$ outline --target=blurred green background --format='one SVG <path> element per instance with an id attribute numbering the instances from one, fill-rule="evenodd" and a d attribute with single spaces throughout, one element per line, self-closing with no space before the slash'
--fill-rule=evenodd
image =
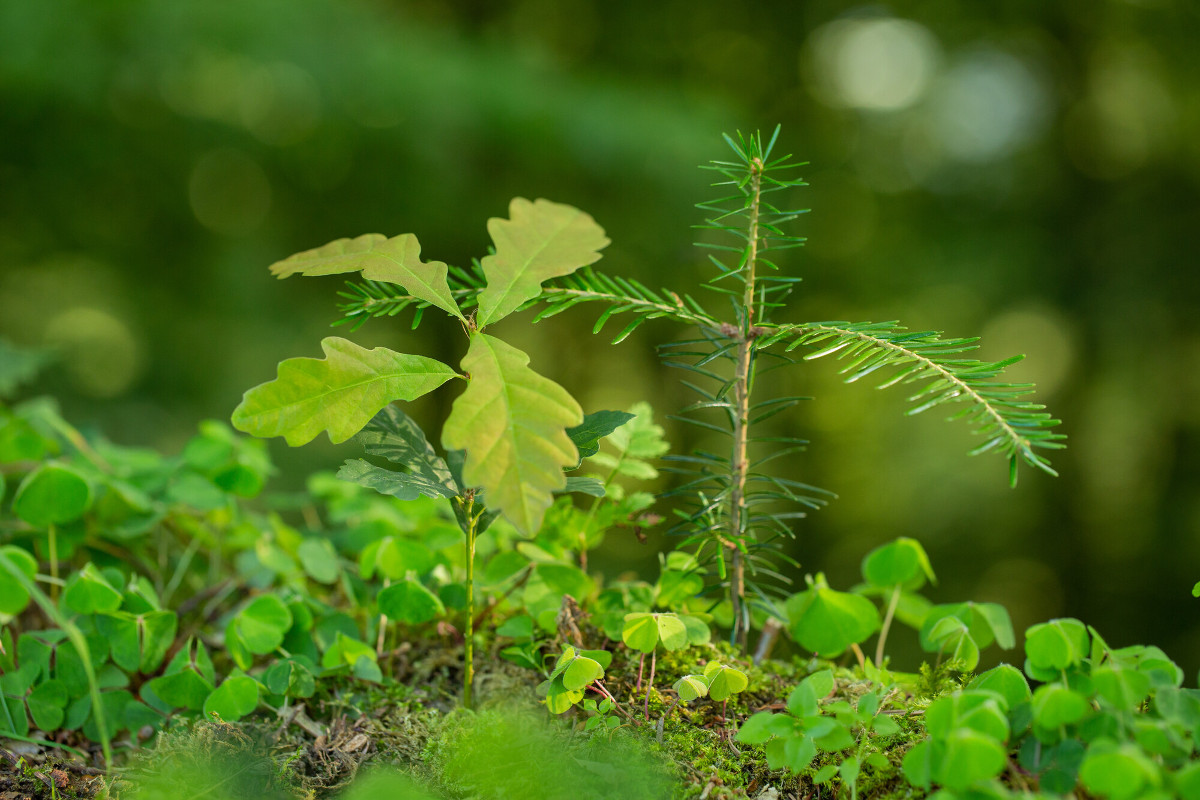
<path id="1" fill-rule="evenodd" d="M 67 417 L 123 443 L 176 450 L 203 417 L 227 418 L 246 388 L 272 378 L 279 359 L 315 355 L 334 318 L 339 278 L 272 280 L 271 261 L 344 235 L 417 232 L 428 257 L 463 265 L 486 251 L 486 218 L 504 215 L 511 196 L 545 197 L 589 210 L 614 240 L 597 268 L 684 290 L 708 274 L 703 254 L 690 246 L 709 177 L 695 165 L 728 154 L 719 134 L 783 126 L 779 147 L 807 161 L 808 187 L 783 203 L 812 208 L 795 226 L 810 242 L 782 263 L 804 278 L 789 319 L 900 320 L 912 328 L 984 337 L 981 358 L 1029 354 L 1011 375 L 1034 382 L 1070 437 L 1057 480 L 1025 470 L 1015 492 L 996 457 L 964 458 L 973 441 L 963 426 L 903 416 L 903 390 L 840 385 L 831 361 L 799 366 L 779 388 L 817 398 L 780 423 L 814 444 L 782 468 L 839 494 L 841 500 L 797 525 L 796 557 L 843 588 L 858 579 L 858 561 L 871 547 L 903 534 L 923 540 L 942 581 L 933 598 L 1003 601 L 1019 627 L 1069 614 L 1095 625 L 1113 644 L 1158 643 L 1193 674 L 1200 665 L 1200 609 L 1189 590 L 1200 577 L 1200 342 L 1196 239 L 1200 229 L 1200 5 L 1190 0 L 1066 0 L 1050 3 L 908 0 L 872 6 L 822 0 L 753 3 L 532 0 L 517 2 L 6 0 L 0 3 L 0 337 L 61 348 L 63 363 L 33 388 L 61 397 Z M 690 402 L 675 373 L 659 366 L 652 346 L 684 332 L 652 323 L 617 348 L 589 332 L 598 310 L 583 308 L 533 327 L 514 317 L 502 330 L 593 411 L 650 399 L 662 415 Z M 414 334 L 405 319 L 367 323 L 354 340 L 454 360 L 463 351 L 459 330 L 432 319 Z M 273 441 L 281 488 L 300 486 L 306 473 L 357 455 L 354 445 L 317 444 L 293 452 Z M 640 569 L 652 578 L 656 546 L 611 538 L 605 570 Z M 447 392 L 416 410 L 433 428 L 453 397 Z M 695 445 L 688 430 L 667 426 L 677 452 Z"/>

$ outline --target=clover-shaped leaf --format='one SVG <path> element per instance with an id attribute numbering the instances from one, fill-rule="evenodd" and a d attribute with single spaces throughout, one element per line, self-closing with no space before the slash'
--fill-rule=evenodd
<path id="1" fill-rule="evenodd" d="M 688 702 L 706 696 L 709 690 L 708 684 L 702 676 L 692 675 L 685 675 L 673 684 L 673 688 L 682 702 Z"/>
<path id="2" fill-rule="evenodd" d="M 786 607 L 790 622 L 789 629 L 796 640 L 804 647 L 828 658 L 839 655 L 852 645 L 863 641 L 880 628 L 881 623 L 878 611 L 873 603 L 865 597 L 833 590 L 828 587 L 823 575 L 819 575 L 810 588 L 789 598 Z"/>
<path id="3" fill-rule="evenodd" d="M 1089 653 L 1087 629 L 1081 621 L 1071 618 L 1064 618 L 1034 625 L 1026 631 L 1025 640 L 1026 654 L 1031 664 L 1036 668 L 1050 670 L 1061 670 L 1081 662 Z"/>
<path id="4" fill-rule="evenodd" d="M 936 577 L 924 548 L 917 540 L 906 537 L 900 537 L 894 541 L 872 550 L 864 559 L 862 565 L 862 573 L 866 581 L 874 587 L 887 588 L 901 585 L 910 590 L 918 589 L 927 579 L 936 585 Z"/>
<path id="5" fill-rule="evenodd" d="M 625 615 L 625 621 L 622 633 L 622 638 L 626 645 L 632 649 L 645 653 L 652 653 L 661 641 L 665 649 L 673 651 L 687 646 L 688 640 L 687 627 L 677 615 L 672 613 L 659 613 L 637 612 Z"/>
<path id="6" fill-rule="evenodd" d="M 379 594 L 377 600 L 380 611 L 391 619 L 413 624 L 418 624 L 430 621 L 445 614 L 445 609 L 441 600 L 421 583 L 411 579 L 404 579 L 385 588 Z"/>
<path id="7" fill-rule="evenodd" d="M 748 684 L 748 677 L 738 669 L 713 661 L 707 664 L 704 671 L 704 675 L 709 685 L 709 696 L 715 701 L 725 701 L 731 696 L 745 690 Z"/>
<path id="8" fill-rule="evenodd" d="M 82 516 L 91 505 L 93 497 L 90 484 L 79 472 L 67 466 L 51 463 L 39 467 L 27 475 L 18 486 L 12 502 L 12 510 L 20 518 L 31 525 L 42 527 L 70 522 Z"/>

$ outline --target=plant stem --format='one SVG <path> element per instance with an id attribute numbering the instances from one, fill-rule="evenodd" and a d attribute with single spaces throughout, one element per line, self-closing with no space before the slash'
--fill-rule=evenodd
<path id="1" fill-rule="evenodd" d="M 384 651 L 386 626 L 388 621 L 387 615 L 381 613 L 379 618 L 376 648 L 377 658 L 382 658 Z M 390 584 L 390 579 L 385 577 L 382 588 L 386 589 Z"/>
<path id="2" fill-rule="evenodd" d="M 472 709 L 473 660 L 474 640 L 474 561 L 476 538 L 476 529 L 479 516 L 474 513 L 474 490 L 465 490 L 465 504 L 462 497 L 456 499 L 464 508 L 464 516 L 467 522 L 465 533 L 466 587 L 467 600 L 466 617 L 467 621 L 464 645 L 464 675 L 463 706 L 468 709 Z"/>
<path id="3" fill-rule="evenodd" d="M 639 724 L 635 717 L 629 712 L 623 708 L 611 693 L 607 689 L 598 678 L 588 687 L 599 693 L 612 702 L 615 710 L 627 718 L 634 727 Z"/>
<path id="4" fill-rule="evenodd" d="M 649 679 L 647 683 L 644 704 L 644 712 L 646 721 L 649 722 L 649 711 L 648 707 L 649 701 L 649 695 L 653 685 L 656 666 L 656 650 L 651 653 L 651 666 Z"/>
<path id="5" fill-rule="evenodd" d="M 662 745 L 665 726 L 665 721 L 680 703 L 678 696 L 660 717 L 656 726 L 656 739 L 658 744 Z"/>
<path id="6" fill-rule="evenodd" d="M 587 573 L 587 535 L 590 530 L 602 498 L 596 497 L 592 502 L 579 534 L 580 545 L 579 556 L 580 568 L 583 572 Z M 627 453 L 623 450 L 617 458 L 617 462 L 603 483 L 606 494 L 609 487 L 618 475 L 620 467 Z"/>
<path id="7" fill-rule="evenodd" d="M 50 575 L 54 579 L 50 585 L 50 596 L 53 601 L 57 602 L 58 598 L 58 587 L 59 569 L 57 547 L 57 535 L 55 525 L 51 524 L 48 527 L 48 551 L 50 571 Z"/>
<path id="8" fill-rule="evenodd" d="M 741 313 L 741 329 L 738 333 L 734 381 L 733 436 L 729 508 L 729 561 L 731 565 L 730 586 L 730 599 L 733 615 L 732 643 L 744 651 L 748 644 L 749 615 L 745 595 L 745 566 L 740 545 L 743 541 L 748 525 L 745 489 L 748 470 L 747 446 L 748 442 L 751 381 L 753 371 L 755 270 L 758 250 L 762 163 L 756 156 L 751 163 L 749 220 L 745 261 L 742 268 L 744 284 Z"/>
<path id="9" fill-rule="evenodd" d="M 876 650 L 875 659 L 875 666 L 881 669 L 884 653 L 884 648 L 891 624 L 893 620 L 900 596 L 901 587 L 898 583 L 894 589 L 888 605 L 882 625 Z"/>

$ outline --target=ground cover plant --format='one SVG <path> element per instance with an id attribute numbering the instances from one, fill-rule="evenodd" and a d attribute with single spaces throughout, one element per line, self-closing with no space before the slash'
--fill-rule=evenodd
<path id="1" fill-rule="evenodd" d="M 821 572 L 798 577 L 781 546 L 807 511 L 825 505 L 831 493 L 768 470 L 806 443 L 759 434 L 761 422 L 797 407 L 800 398 L 759 396 L 766 370 L 836 355 L 849 382 L 880 374 L 882 387 L 909 385 L 909 413 L 950 408 L 982 437 L 976 451 L 1005 455 L 1014 484 L 1019 463 L 1053 472 L 1041 451 L 1063 446 L 1054 420 L 1001 372 L 1016 359 L 983 362 L 963 357 L 976 343 L 888 323 L 788 322 L 786 298 L 797 286 L 774 256 L 801 243 L 784 228 L 798 214 L 768 202 L 802 188 L 789 158 L 774 157 L 775 136 L 727 138 L 734 160 L 713 163 L 724 197 L 701 205 L 714 276 L 706 286 L 730 312 L 722 318 L 689 294 L 650 288 L 591 268 L 609 239 L 592 217 L 560 202 L 513 200 L 508 218 L 489 221 L 493 250 L 464 269 L 423 259 L 415 235 L 345 238 L 277 262 L 276 276 L 360 274 L 344 293 L 343 322 L 443 311 L 459 323 L 466 343 L 459 366 L 330 337 L 320 343 L 325 357 L 284 360 L 275 379 L 249 390 L 231 418 L 235 429 L 302 445 L 325 431 L 335 443 L 354 439 L 364 452 L 291 496 L 265 492 L 273 468 L 262 442 L 208 420 L 177 456 L 124 447 L 78 431 L 44 398 L 0 407 L 0 723 L 3 790 L 42 796 L 186 796 L 637 797 L 837 796 L 842 797 L 1200 797 L 1200 771 L 1194 761 L 1200 694 L 1158 647 L 1109 645 L 1098 631 L 1073 618 L 1032 625 L 1013 661 L 976 674 L 984 649 L 1013 650 L 1018 642 L 1006 609 L 996 604 L 929 600 L 937 575 L 919 540 L 903 536 L 864 555 L 860 585 L 835 589 Z M 661 349 L 700 398 L 679 417 L 721 438 L 723 449 L 674 455 L 650 405 L 588 412 L 491 327 L 524 308 L 544 318 L 592 302 L 606 306 L 595 328 L 625 314 L 618 343 L 647 320 L 668 317 L 691 331 Z M 608 533 L 657 525 L 670 513 L 679 546 L 661 556 L 658 576 L 604 576 L 587 563 Z M 460 379 L 465 384 L 436 438 L 400 405 Z M 11 398 L 44 358 L 6 349 L 0 392 Z M 912 628 L 929 660 L 895 666 L 886 646 L 896 624 Z M 664 463 L 680 477 L 661 498 L 644 490 Z"/>

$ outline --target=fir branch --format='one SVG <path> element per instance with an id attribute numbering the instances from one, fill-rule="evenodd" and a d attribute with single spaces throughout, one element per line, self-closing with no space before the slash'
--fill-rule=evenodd
<path id="1" fill-rule="evenodd" d="M 358 281 L 347 281 L 345 291 L 338 292 L 338 296 L 346 301 L 337 306 L 343 317 L 334 322 L 334 326 L 350 324 L 352 330 L 358 330 L 368 319 L 392 317 L 411 307 L 415 309 L 412 326 L 414 330 L 419 326 L 423 312 L 430 304 L 409 294 L 398 284 L 368 280 Z M 477 305 L 477 295 L 486 283 L 477 259 L 471 269 L 449 266 L 447 277 L 452 295 L 460 308 L 464 311 Z"/>
<path id="2" fill-rule="evenodd" d="M 592 333 L 599 333 L 610 318 L 622 314 L 629 314 L 632 318 L 613 340 L 614 345 L 623 340 L 641 325 L 651 319 L 668 318 L 681 323 L 703 327 L 715 327 L 720 323 L 691 297 L 667 290 L 655 291 L 635 280 L 608 276 L 585 267 L 574 274 L 547 283 L 538 301 L 546 306 L 534 320 L 539 321 L 582 303 L 599 302 L 609 305 L 596 322 Z"/>
<path id="3" fill-rule="evenodd" d="M 525 303 L 521 309 L 543 305 L 534 322 L 560 313 L 582 303 L 602 303 L 610 306 L 599 316 L 592 333 L 599 333 L 611 317 L 625 313 L 632 318 L 613 340 L 613 344 L 621 342 L 649 319 L 668 318 L 684 324 L 713 327 L 721 324 L 691 297 L 666 290 L 653 291 L 636 280 L 608 276 L 586 267 L 571 275 L 545 282 L 540 296 Z M 338 306 L 343 318 L 334 325 L 351 324 L 356 329 L 370 318 L 392 317 L 411 307 L 419 311 L 429 305 L 408 294 L 399 285 L 372 281 L 348 282 L 346 290 L 338 294 L 347 301 Z M 463 310 L 473 307 L 484 284 L 482 274 L 477 263 L 471 270 L 451 267 L 447 276 L 454 299 Z M 419 323 L 419 318 L 414 321 L 414 329 Z"/>
<path id="4" fill-rule="evenodd" d="M 1019 460 L 1051 475 L 1058 475 L 1046 458 L 1036 453 L 1035 449 L 1061 449 L 1066 435 L 1049 430 L 1061 422 L 1042 410 L 1045 406 L 1022 399 L 1033 393 L 1035 384 L 996 381 L 1006 367 L 1022 359 L 1022 355 L 994 362 L 951 357 L 977 349 L 977 338 L 941 338 L 937 331 L 912 332 L 893 321 L 881 323 L 836 321 L 770 326 L 759 344 L 764 347 L 786 341 L 786 352 L 802 346 L 821 348 L 805 357 L 806 361 L 833 355 L 849 362 L 839 371 L 849 384 L 886 368 L 897 368 L 878 388 L 904 384 L 924 384 L 907 400 L 914 405 L 906 413 L 910 416 L 945 404 L 966 402 L 968 406 L 949 418 L 964 418 L 987 441 L 969 452 L 973 455 L 995 450 L 1010 459 L 1010 484 L 1015 487 Z"/>

